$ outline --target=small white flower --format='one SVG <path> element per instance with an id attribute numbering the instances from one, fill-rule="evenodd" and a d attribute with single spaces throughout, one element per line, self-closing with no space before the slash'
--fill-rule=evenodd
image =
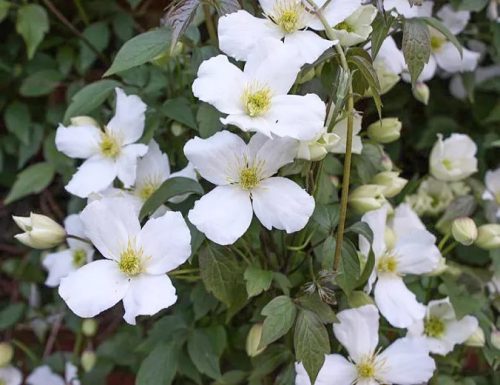
<path id="1" fill-rule="evenodd" d="M 73 312 L 83 318 L 91 318 L 122 300 L 125 310 L 124 319 L 130 324 L 134 324 L 137 315 L 152 315 L 176 302 L 176 291 L 166 273 L 176 268 L 187 260 L 191 251 L 189 230 L 181 214 L 177 212 L 168 212 L 159 218 L 149 219 L 141 229 L 135 208 L 128 199 L 118 198 L 105 198 L 91 203 L 82 211 L 80 216 L 87 236 L 106 259 L 87 264 L 60 281 L 59 293 Z"/>
<path id="2" fill-rule="evenodd" d="M 324 102 L 315 94 L 299 95 L 287 95 L 295 81 L 301 65 L 297 58 L 295 50 L 288 48 L 281 42 L 267 39 L 261 42 L 250 55 L 243 71 L 233 64 L 229 62 L 227 56 L 219 55 L 203 62 L 198 71 L 198 76 L 192 87 L 194 96 L 214 106 L 224 114 L 229 114 L 226 118 L 221 119 L 222 123 L 234 125 L 245 131 L 258 131 L 270 137 L 274 134 L 279 137 L 290 137 L 300 140 L 313 140 L 323 131 L 326 109 Z"/>
<path id="3" fill-rule="evenodd" d="M 470 137 L 464 134 L 453 133 L 451 136 L 444 140 L 442 135 L 438 133 L 438 139 L 433 148 L 430 155 L 430 172 L 436 178 L 443 181 L 457 181 L 462 180 L 477 172 L 477 159 L 476 157 L 477 147 Z"/>
<path id="4" fill-rule="evenodd" d="M 346 152 L 347 130 L 347 117 L 343 117 L 338 121 L 335 124 L 331 132 L 340 137 L 340 140 L 335 142 L 330 148 L 328 152 L 344 154 Z M 357 154 L 361 154 L 363 147 L 361 137 L 357 134 L 359 134 L 362 128 L 362 114 L 355 112 L 353 120 L 352 150 L 352 153 Z"/>
<path id="5" fill-rule="evenodd" d="M 67 241 L 69 248 L 58 252 L 47 254 L 43 259 L 42 264 L 49 273 L 45 283 L 48 287 L 58 287 L 60 280 L 87 263 L 91 262 L 94 254 L 94 248 L 88 243 L 69 237 Z M 82 223 L 78 214 L 72 214 L 66 218 L 64 223 L 67 234 L 76 236 L 85 239 L 85 235 Z"/>
<path id="6" fill-rule="evenodd" d="M 401 78 L 400 76 L 406 67 L 404 56 L 397 46 L 392 36 L 388 36 L 382 44 L 377 55 L 374 59 L 373 65 L 378 77 L 381 88 L 381 94 L 385 94 L 399 82 Z"/>
<path id="7" fill-rule="evenodd" d="M 362 221 L 366 222 L 372 230 L 374 235 L 372 248 L 375 256 L 375 267 L 369 282 L 369 292 L 376 279 L 374 290 L 375 301 L 382 315 L 395 327 L 404 328 L 423 318 L 425 314 L 425 307 L 417 301 L 416 297 L 405 285 L 403 278 L 406 274 L 420 275 L 431 272 L 437 268 L 441 254 L 435 245 L 436 237 L 427 231 L 418 217 L 406 203 L 396 207 L 392 221 L 388 223 L 387 205 L 375 211 L 369 212 L 362 217 Z M 364 237 L 360 236 L 359 241 L 360 250 L 363 255 L 368 256 L 370 249 L 369 243 Z"/>
<path id="8" fill-rule="evenodd" d="M 80 381 L 78 378 L 78 370 L 76 366 L 69 362 L 66 362 L 65 367 L 65 378 L 53 372 L 51 368 L 46 365 L 35 368 L 26 381 L 27 385 L 80 385 Z"/>
<path id="9" fill-rule="evenodd" d="M 368 385 L 389 384 L 410 385 L 422 383 L 426 383 L 432 376 L 436 366 L 434 360 L 430 357 L 424 340 L 416 338 L 399 338 L 382 351 L 378 348 L 379 338 L 379 315 L 377 309 L 373 304 L 342 311 L 337 314 L 339 322 L 333 325 L 335 337 L 349 353 L 349 360 L 338 354 L 325 355 L 325 360 L 314 385 Z M 297 363 L 295 385 L 311 385 L 310 380 L 302 364 Z"/>
<path id="10" fill-rule="evenodd" d="M 126 188 L 131 186 L 135 182 L 137 158 L 144 155 L 147 150 L 147 145 L 135 143 L 143 135 L 146 105 L 142 102 L 140 98 L 134 95 L 127 96 L 122 89 L 116 88 L 116 113 L 103 130 L 87 119 L 74 121 L 72 125 L 66 127 L 62 125 L 58 127 L 55 140 L 58 150 L 70 157 L 85 159 L 66 187 L 66 191 L 83 198 L 87 197 L 92 193 L 99 192 L 110 186 L 116 177 L 121 180 Z"/>
<path id="11" fill-rule="evenodd" d="M 6 365 L 8 366 L 0 367 L 0 384 L 5 385 L 21 385 L 22 383 L 22 374 L 20 370 L 15 367 L 11 365 Z M 56 385 L 58 384 L 53 384 Z"/>
<path id="12" fill-rule="evenodd" d="M 486 189 L 482 196 L 483 199 L 493 201 L 494 205 L 497 209 L 496 213 L 496 217 L 500 219 L 500 168 L 493 171 L 491 170 L 486 172 L 485 181 Z"/>
<path id="13" fill-rule="evenodd" d="M 352 46 L 363 42 L 367 40 L 372 32 L 373 29 L 371 25 L 377 14 L 377 8 L 372 5 L 366 5 L 360 7 L 351 15 L 335 26 L 333 28 L 334 35 L 339 41 L 342 46 Z"/>
<path id="14" fill-rule="evenodd" d="M 184 148 L 185 155 L 202 177 L 217 186 L 195 203 L 194 207 L 189 213 L 189 220 L 213 242 L 223 245 L 232 244 L 243 235 L 250 225 L 254 212 L 264 227 L 270 230 L 274 227 L 291 233 L 302 229 L 307 223 L 314 209 L 314 199 L 301 187 L 287 178 L 273 177 L 282 166 L 292 162 L 297 152 L 297 141 L 285 138 L 270 139 L 260 134 L 255 134 L 247 145 L 239 136 L 223 130 L 207 139 L 196 138 L 189 141 Z"/>
<path id="15" fill-rule="evenodd" d="M 318 161 L 323 159 L 334 147 L 340 140 L 340 138 L 337 134 L 333 133 L 328 133 L 324 132 L 322 135 L 315 140 L 311 141 L 300 141 L 297 154 L 297 158 L 306 160 L 311 161 Z"/>
<path id="16" fill-rule="evenodd" d="M 452 351 L 455 345 L 463 343 L 475 332 L 478 327 L 478 320 L 472 316 L 466 316 L 460 320 L 457 320 L 454 309 L 448 298 L 430 301 L 427 307 L 425 318 L 417 321 L 408 328 L 408 335 L 412 337 L 423 337 L 427 343 L 430 352 L 441 355 L 445 355 Z"/>

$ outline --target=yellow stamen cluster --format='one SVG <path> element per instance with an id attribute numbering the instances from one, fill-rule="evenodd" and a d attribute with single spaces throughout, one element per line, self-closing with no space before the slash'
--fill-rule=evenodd
<path id="1" fill-rule="evenodd" d="M 101 139 L 100 148 L 101 152 L 105 157 L 114 158 L 118 156 L 120 154 L 121 148 L 119 141 L 114 137 L 111 135 L 107 133 L 103 133 Z"/>
<path id="2" fill-rule="evenodd" d="M 335 26 L 334 29 L 339 30 L 344 30 L 350 33 L 350 32 L 354 32 L 354 28 L 348 23 L 344 21 Z"/>
<path id="3" fill-rule="evenodd" d="M 138 192 L 139 197 L 144 201 L 145 201 L 157 190 L 158 186 L 157 184 L 153 183 L 147 183 L 140 187 L 140 188 Z"/>
<path id="4" fill-rule="evenodd" d="M 143 250 L 141 249 L 137 250 L 133 245 L 129 243 L 128 247 L 121 253 L 119 263 L 119 269 L 125 274 L 132 277 L 137 275 L 143 272 Z"/>
<path id="5" fill-rule="evenodd" d="M 383 273 L 396 273 L 397 271 L 398 264 L 397 259 L 393 256 L 389 254 L 382 256 L 377 263 L 377 268 L 378 272 Z"/>
<path id="6" fill-rule="evenodd" d="M 261 116 L 269 110 L 271 103 L 271 90 L 267 87 L 263 87 L 259 88 L 255 86 L 249 86 L 244 92 L 242 98 L 243 106 L 245 111 L 249 116 L 254 117 Z"/>
<path id="7" fill-rule="evenodd" d="M 367 379 L 374 378 L 375 374 L 375 365 L 372 358 L 364 360 L 357 365 L 358 377 L 362 379 Z"/>
<path id="8" fill-rule="evenodd" d="M 254 188 L 258 185 L 260 181 L 258 176 L 258 172 L 257 168 L 253 167 L 246 167 L 241 170 L 240 175 L 240 180 L 239 182 L 241 187 L 246 190 L 250 190 Z"/>
<path id="9" fill-rule="evenodd" d="M 442 337 L 445 331 L 446 327 L 443 321 L 437 317 L 432 316 L 424 320 L 424 334 L 430 337 L 434 338 L 438 338 Z"/>
<path id="10" fill-rule="evenodd" d="M 431 51 L 436 52 L 440 51 L 443 46 L 446 42 L 447 41 L 444 35 L 438 31 L 434 29 L 430 29 L 431 39 Z"/>
<path id="11" fill-rule="evenodd" d="M 303 15 L 306 11 L 300 1 L 292 0 L 283 0 L 281 1 L 277 1 L 272 13 L 270 16 L 273 21 L 279 26 L 284 33 L 289 34 L 295 32 L 300 29 L 304 27 L 303 19 Z"/>
<path id="12" fill-rule="evenodd" d="M 86 261 L 86 255 L 87 257 L 85 250 L 81 249 L 78 249 L 73 251 L 73 265 L 76 267 L 80 267 L 84 265 Z"/>
<path id="13" fill-rule="evenodd" d="M 443 159 L 442 161 L 442 165 L 448 170 L 452 170 L 453 168 L 453 162 L 451 160 L 447 159 Z"/>

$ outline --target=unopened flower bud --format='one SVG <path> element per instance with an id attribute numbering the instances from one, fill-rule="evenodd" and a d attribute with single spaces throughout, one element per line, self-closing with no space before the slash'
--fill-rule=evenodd
<path id="1" fill-rule="evenodd" d="M 393 168 L 393 163 L 390 157 L 384 152 L 382 155 L 381 164 L 384 170 L 389 171 L 391 171 Z"/>
<path id="2" fill-rule="evenodd" d="M 359 187 L 352 191 L 348 199 L 349 204 L 360 214 L 373 210 L 380 208 L 385 202 L 385 198 L 383 194 L 384 187 L 379 185 L 371 184 L 367 184 Z"/>
<path id="3" fill-rule="evenodd" d="M 417 100 L 426 105 L 427 105 L 430 97 L 430 91 L 428 86 L 424 83 L 417 83 L 413 89 L 413 94 L 416 100 Z"/>
<path id="4" fill-rule="evenodd" d="M 370 138 L 380 143 L 389 143 L 399 139 L 402 127 L 401 121 L 397 118 L 385 118 L 380 120 L 369 125 L 367 131 Z"/>
<path id="5" fill-rule="evenodd" d="M 96 334 L 98 326 L 97 321 L 93 319 L 84 319 L 81 326 L 82 333 L 87 337 L 92 337 Z"/>
<path id="6" fill-rule="evenodd" d="M 491 250 L 498 248 L 500 248 L 500 224 L 487 224 L 478 227 L 478 235 L 475 244 L 482 249 Z"/>
<path id="7" fill-rule="evenodd" d="M 490 339 L 491 337 L 491 343 L 496 349 L 500 350 L 500 330 L 496 329 L 494 329 L 491 334 Z"/>
<path id="8" fill-rule="evenodd" d="M 252 326 L 247 336 L 246 345 L 246 351 L 249 357 L 253 357 L 257 356 L 265 350 L 266 346 L 262 347 L 259 347 L 262 335 L 263 324 L 259 323 Z"/>
<path id="9" fill-rule="evenodd" d="M 99 127 L 99 125 L 96 120 L 91 117 L 87 116 L 78 116 L 70 119 L 71 125 L 76 126 L 88 126 Z"/>
<path id="10" fill-rule="evenodd" d="M 3 342 L 1 343 L 0 344 L 0 368 L 8 365 L 11 361 L 13 357 L 13 349 L 12 347 L 9 343 Z"/>
<path id="11" fill-rule="evenodd" d="M 84 351 L 81 356 L 81 365 L 84 371 L 86 372 L 90 372 L 93 368 L 95 366 L 96 360 L 96 354 L 92 351 Z"/>
<path id="12" fill-rule="evenodd" d="M 174 136 L 179 136 L 183 134 L 186 130 L 186 128 L 181 124 L 177 122 L 173 122 L 171 126 L 171 131 Z"/>
<path id="13" fill-rule="evenodd" d="M 475 223 L 471 218 L 467 217 L 462 217 L 454 220 L 451 227 L 451 231 L 453 236 L 456 241 L 464 245 L 468 246 L 474 243 L 478 235 L 478 231 L 477 227 Z"/>
<path id="14" fill-rule="evenodd" d="M 485 335 L 481 327 L 478 326 L 474 333 L 466 340 L 464 344 L 468 346 L 475 347 L 483 347 L 485 344 Z"/>
<path id="15" fill-rule="evenodd" d="M 31 213 L 29 217 L 21 217 L 13 216 L 15 223 L 25 232 L 14 236 L 20 242 L 30 247 L 37 249 L 45 249 L 54 247 L 62 243 L 66 237 L 66 233 L 63 227 L 47 216 L 38 214 Z"/>
<path id="16" fill-rule="evenodd" d="M 297 82 L 298 84 L 302 84 L 307 82 L 311 80 L 315 77 L 315 69 L 313 68 L 311 68 L 304 73 L 299 74 L 299 76 Z"/>
<path id="17" fill-rule="evenodd" d="M 297 155 L 297 158 L 306 160 L 311 161 L 318 161 L 323 159 L 335 146 L 340 140 L 339 136 L 333 133 L 325 133 L 316 140 L 307 142 L 305 141 L 300 142 Z"/>
<path id="18" fill-rule="evenodd" d="M 406 185 L 408 181 L 404 178 L 400 178 L 398 172 L 386 171 L 378 174 L 374 176 L 371 182 L 372 183 L 385 187 L 383 193 L 386 198 L 391 198 L 399 194 Z"/>

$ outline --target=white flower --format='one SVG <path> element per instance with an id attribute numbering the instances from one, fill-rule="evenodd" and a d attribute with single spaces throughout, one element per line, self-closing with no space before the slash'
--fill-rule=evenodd
<path id="1" fill-rule="evenodd" d="M 454 309 L 448 298 L 430 301 L 427 307 L 425 318 L 417 321 L 408 328 L 408 335 L 414 337 L 423 337 L 427 343 L 430 352 L 441 355 L 445 355 L 453 350 L 455 345 L 465 342 L 476 330 L 478 326 L 478 320 L 472 316 L 464 316 L 461 320 L 457 320 Z"/>
<path id="2" fill-rule="evenodd" d="M 90 203 L 80 215 L 87 236 L 106 259 L 87 264 L 60 281 L 59 293 L 73 312 L 84 318 L 91 318 L 122 300 L 125 310 L 124 318 L 129 324 L 134 324 L 137 315 L 152 315 L 176 302 L 176 291 L 169 278 L 165 273 L 174 269 L 186 261 L 190 254 L 190 232 L 181 214 L 177 212 L 168 212 L 161 217 L 148 220 L 142 229 L 134 206 L 129 200 L 121 198 L 106 198 Z"/>
<path id="3" fill-rule="evenodd" d="M 422 5 L 416 6 L 411 6 L 409 0 L 383 0 L 384 9 L 387 11 L 396 10 L 398 13 L 406 18 L 410 18 L 426 16 L 431 16 L 433 7 L 433 1 L 427 0 L 423 1 Z"/>
<path id="4" fill-rule="evenodd" d="M 381 94 L 384 94 L 394 87 L 400 81 L 400 76 L 407 66 L 402 52 L 398 48 L 392 36 L 388 36 L 382 44 L 377 55 L 374 59 L 373 64 L 377 74 L 381 88 Z"/>
<path id="5" fill-rule="evenodd" d="M 67 241 L 69 248 L 58 252 L 47 254 L 43 259 L 42 264 L 49 273 L 45 283 L 48 287 L 57 287 L 62 279 L 85 264 L 91 262 L 94 254 L 94 248 L 88 243 L 69 237 Z M 67 234 L 86 239 L 82 223 L 78 214 L 72 214 L 67 217 L 64 223 Z"/>
<path id="6" fill-rule="evenodd" d="M 11 365 L 6 365 L 8 366 L 0 367 L 0 384 L 5 385 L 21 385 L 22 383 L 22 374 L 20 370 L 15 367 Z M 53 384 L 56 385 L 58 384 Z"/>
<path id="7" fill-rule="evenodd" d="M 496 213 L 496 217 L 500 219 L 500 168 L 495 169 L 497 170 L 491 171 L 487 171 L 485 177 L 485 181 L 486 189 L 482 196 L 483 200 L 489 200 L 493 201 L 497 209 Z"/>
<path id="8" fill-rule="evenodd" d="M 406 286 L 402 277 L 408 274 L 420 275 L 431 272 L 439 265 L 440 253 L 435 244 L 436 237 L 427 231 L 418 217 L 406 203 L 396 207 L 392 223 L 387 223 L 387 206 L 368 213 L 362 217 L 362 221 L 366 222 L 372 230 L 374 235 L 372 248 L 375 256 L 375 267 L 369 282 L 369 291 L 375 279 L 374 295 L 376 303 L 382 315 L 395 327 L 404 328 L 423 318 L 425 314 L 425 307 L 417 301 L 416 297 Z M 360 236 L 359 241 L 360 250 L 364 256 L 368 256 L 370 249 L 369 243 L 364 237 Z"/>
<path id="9" fill-rule="evenodd" d="M 424 340 L 415 338 L 399 338 L 382 351 L 378 348 L 379 338 L 379 315 L 377 309 L 373 304 L 342 311 L 337 314 L 339 322 L 334 324 L 333 328 L 336 339 L 342 344 L 349 354 L 349 360 L 338 354 L 325 355 L 325 361 L 318 375 L 315 385 L 350 385 L 354 384 L 363 385 L 391 384 L 408 385 L 426 383 L 432 376 L 436 366 L 434 360 L 430 357 Z M 302 364 L 296 364 L 296 385 L 310 385 L 310 380 Z"/>
<path id="10" fill-rule="evenodd" d="M 278 41 L 268 39 L 261 42 L 250 55 L 243 71 L 229 62 L 227 56 L 219 55 L 203 62 L 198 71 L 198 76 L 192 87 L 194 95 L 204 101 L 211 104 L 223 113 L 228 114 L 227 118 L 221 119 L 222 123 L 234 125 L 245 131 L 257 131 L 271 137 L 271 133 L 280 137 L 290 137 L 302 140 L 313 140 L 322 132 L 326 113 L 326 107 L 323 101 L 315 94 L 299 95 L 287 95 L 295 81 L 301 65 L 297 58 L 296 52 Z"/>
<path id="11" fill-rule="evenodd" d="M 332 132 L 340 137 L 340 140 L 335 142 L 329 150 L 329 152 L 336 153 L 342 153 L 342 154 L 346 152 L 347 130 L 347 117 L 343 117 L 342 119 L 335 123 Z M 362 117 L 360 113 L 355 112 L 353 120 L 352 150 L 352 153 L 359 154 L 362 152 L 363 147 L 360 135 L 358 135 L 362 128 Z"/>
<path id="12" fill-rule="evenodd" d="M 143 135 L 146 105 L 135 95 L 127 96 L 122 89 L 116 88 L 116 113 L 102 131 L 96 123 L 88 120 L 78 120 L 68 127 L 62 125 L 58 127 L 55 140 L 58 150 L 72 158 L 80 158 L 85 159 L 66 187 L 66 191 L 83 198 L 88 197 L 90 193 L 102 191 L 111 185 L 117 176 L 123 183 L 125 187 L 129 187 L 135 183 L 137 158 L 144 155 L 147 150 L 147 145 L 135 143 Z"/>
<path id="13" fill-rule="evenodd" d="M 324 132 L 322 135 L 315 140 L 311 141 L 300 141 L 297 154 L 297 158 L 306 160 L 311 161 L 318 161 L 324 158 L 331 150 L 340 140 L 340 137 L 334 133 L 328 133 Z"/>
<path id="14" fill-rule="evenodd" d="M 64 379 L 59 375 L 53 372 L 50 367 L 46 365 L 35 368 L 26 381 L 27 385 L 80 385 L 80 382 L 78 378 L 78 370 L 76 366 L 69 362 L 66 362 L 65 367 L 65 377 Z"/>
<path id="15" fill-rule="evenodd" d="M 464 134 L 453 133 L 451 136 L 444 140 L 442 135 L 438 133 L 438 139 L 433 148 L 430 155 L 430 172 L 436 178 L 443 181 L 458 181 L 468 177 L 477 171 L 477 161 L 476 157 L 477 147 L 470 137 Z"/>
<path id="16" fill-rule="evenodd" d="M 490 79 L 500 76 L 500 65 L 489 65 L 491 66 L 478 67 L 472 75 L 474 80 L 474 86 L 485 82 Z M 449 89 L 451 94 L 456 98 L 461 100 L 465 100 L 467 98 L 468 94 L 463 81 L 463 77 L 457 74 L 452 77 L 449 85 Z"/>
<path id="17" fill-rule="evenodd" d="M 292 162 L 297 151 L 297 141 L 285 138 L 270 139 L 260 134 L 255 134 L 247 145 L 239 136 L 223 130 L 207 139 L 196 138 L 189 141 L 184 148 L 185 155 L 202 177 L 217 186 L 195 203 L 194 207 L 189 213 L 189 220 L 213 242 L 223 245 L 232 244 L 243 235 L 250 225 L 254 212 L 264 227 L 270 230 L 274 227 L 291 233 L 302 229 L 307 223 L 314 209 L 314 199 L 296 183 L 284 177 L 273 177 L 282 166 Z"/>
<path id="18" fill-rule="evenodd" d="M 265 18 L 257 18 L 243 10 L 223 16 L 219 20 L 218 30 L 220 50 L 238 60 L 248 60 L 253 50 L 265 39 L 271 38 L 278 41 L 283 39 L 285 45 L 297 51 L 301 64 L 314 62 L 327 49 L 336 43 L 322 38 L 315 33 L 305 29 L 310 28 L 324 30 L 322 24 L 302 0 L 258 0 L 264 12 Z M 361 0 L 331 0 L 322 11 L 331 26 L 339 24 L 361 6 Z M 319 6 L 324 6 L 325 0 L 320 0 L 315 2 Z"/>
<path id="19" fill-rule="evenodd" d="M 22 243 L 30 247 L 38 249 L 47 249 L 57 246 L 63 242 L 66 236 L 64 228 L 52 219 L 44 215 L 32 213 L 31 212 L 29 217 L 25 217 L 13 216 L 13 219 L 19 228 L 25 232 L 17 234 L 13 237 Z"/>
<path id="20" fill-rule="evenodd" d="M 367 40 L 373 29 L 371 25 L 377 14 L 377 8 L 372 5 L 366 5 L 358 8 L 354 13 L 338 24 L 333 27 L 333 33 L 336 39 L 338 39 L 341 45 L 346 46 L 352 46 L 358 44 Z"/>

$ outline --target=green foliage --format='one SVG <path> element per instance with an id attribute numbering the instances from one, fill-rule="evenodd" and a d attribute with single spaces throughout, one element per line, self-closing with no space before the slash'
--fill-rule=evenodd
<path id="1" fill-rule="evenodd" d="M 431 50 L 431 41 L 429 29 L 425 23 L 420 19 L 408 19 L 404 21 L 403 40 L 403 52 L 411 77 L 412 83 L 414 86 L 425 65 L 429 61 Z"/>
<path id="2" fill-rule="evenodd" d="M 27 47 L 28 58 L 32 59 L 37 48 L 42 41 L 49 28 L 49 19 L 46 10 L 41 6 L 37 4 L 25 4 L 19 8 L 17 15 L 16 28 L 17 31 L 23 38 Z"/>
<path id="3" fill-rule="evenodd" d="M 294 324 L 297 312 L 297 308 L 289 296 L 279 296 L 270 301 L 262 310 L 262 315 L 266 316 L 263 325 L 262 338 L 261 336 L 260 346 L 264 347 L 277 340 L 283 336 L 291 329 Z"/>
<path id="4" fill-rule="evenodd" d="M 17 178 L 5 200 L 5 204 L 9 204 L 28 195 L 38 193 L 47 187 L 54 177 L 55 173 L 54 167 L 49 162 L 42 162 L 30 166 L 18 174 Z"/>

